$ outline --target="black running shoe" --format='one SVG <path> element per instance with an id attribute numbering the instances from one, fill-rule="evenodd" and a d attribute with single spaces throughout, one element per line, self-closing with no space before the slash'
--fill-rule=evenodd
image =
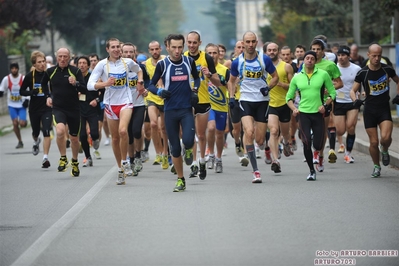
<path id="1" fill-rule="evenodd" d="M 207 174 L 206 169 L 206 163 L 199 163 L 199 177 L 202 181 L 203 180 L 205 179 Z"/>

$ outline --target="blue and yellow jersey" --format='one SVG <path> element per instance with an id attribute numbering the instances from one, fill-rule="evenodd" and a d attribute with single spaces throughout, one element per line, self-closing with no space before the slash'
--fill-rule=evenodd
<path id="1" fill-rule="evenodd" d="M 271 91 L 270 89 L 270 99 L 269 106 L 274 107 L 278 107 L 282 106 L 286 104 L 286 96 L 287 90 L 280 86 L 276 85 Z M 285 70 L 286 62 L 280 60 L 276 67 L 276 70 L 279 77 L 279 81 L 283 83 L 289 83 L 287 74 Z M 268 84 L 269 84 L 272 77 L 269 73 L 267 79 Z"/>
<path id="2" fill-rule="evenodd" d="M 226 86 L 222 86 L 218 87 L 209 82 L 208 90 L 209 92 L 210 97 L 211 109 L 216 111 L 223 112 L 228 112 L 228 107 L 227 100 L 226 96 L 228 91 Z M 219 63 L 216 66 L 216 70 L 219 76 L 223 76 L 226 81 L 227 82 L 229 78 L 229 72 L 228 68 Z"/>
<path id="3" fill-rule="evenodd" d="M 148 90 L 148 94 L 145 98 L 146 101 L 151 101 L 158 105 L 164 105 L 164 100 L 160 97 L 159 96 L 154 94 L 149 91 Z M 151 80 L 153 76 L 155 71 L 155 67 L 157 67 L 152 64 L 152 59 L 150 56 L 145 62 L 146 70 Z M 166 57 L 163 55 L 161 55 L 161 58 L 163 59 Z"/>
<path id="4" fill-rule="evenodd" d="M 202 66 L 208 67 L 208 65 L 206 59 L 206 53 L 202 51 L 199 51 L 199 55 L 198 59 L 195 60 L 196 67 L 201 81 L 200 86 L 198 89 L 198 93 L 199 101 L 200 104 L 205 103 L 210 103 L 210 98 L 208 90 L 208 87 L 209 79 L 202 74 L 201 67 L 204 67 Z M 187 50 L 183 55 L 190 56 L 188 51 Z M 193 87 L 193 82 L 192 85 Z"/>

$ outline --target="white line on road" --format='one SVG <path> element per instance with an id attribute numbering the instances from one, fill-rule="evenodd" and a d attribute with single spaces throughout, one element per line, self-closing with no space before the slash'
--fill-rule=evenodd
<path id="1" fill-rule="evenodd" d="M 64 231 L 65 231 L 70 223 L 73 222 L 80 213 L 102 189 L 113 176 L 116 171 L 116 166 L 108 171 L 77 203 L 69 210 L 55 223 L 48 229 L 10 266 L 30 265 L 33 264 L 35 260 L 39 257 L 52 242 L 52 241 Z"/>

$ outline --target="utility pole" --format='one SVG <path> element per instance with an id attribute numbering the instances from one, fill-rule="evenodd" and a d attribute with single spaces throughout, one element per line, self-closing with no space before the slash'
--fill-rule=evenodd
<path id="1" fill-rule="evenodd" d="M 353 8 L 353 35 L 355 43 L 359 45 L 361 44 L 360 27 L 360 13 L 359 0 L 352 0 Z"/>

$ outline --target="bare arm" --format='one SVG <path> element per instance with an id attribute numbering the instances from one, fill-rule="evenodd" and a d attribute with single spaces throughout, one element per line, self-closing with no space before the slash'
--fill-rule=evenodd
<path id="1" fill-rule="evenodd" d="M 355 81 L 353 84 L 352 88 L 350 92 L 350 96 L 353 102 L 354 101 L 357 99 L 357 96 L 356 96 L 361 84 Z"/>

